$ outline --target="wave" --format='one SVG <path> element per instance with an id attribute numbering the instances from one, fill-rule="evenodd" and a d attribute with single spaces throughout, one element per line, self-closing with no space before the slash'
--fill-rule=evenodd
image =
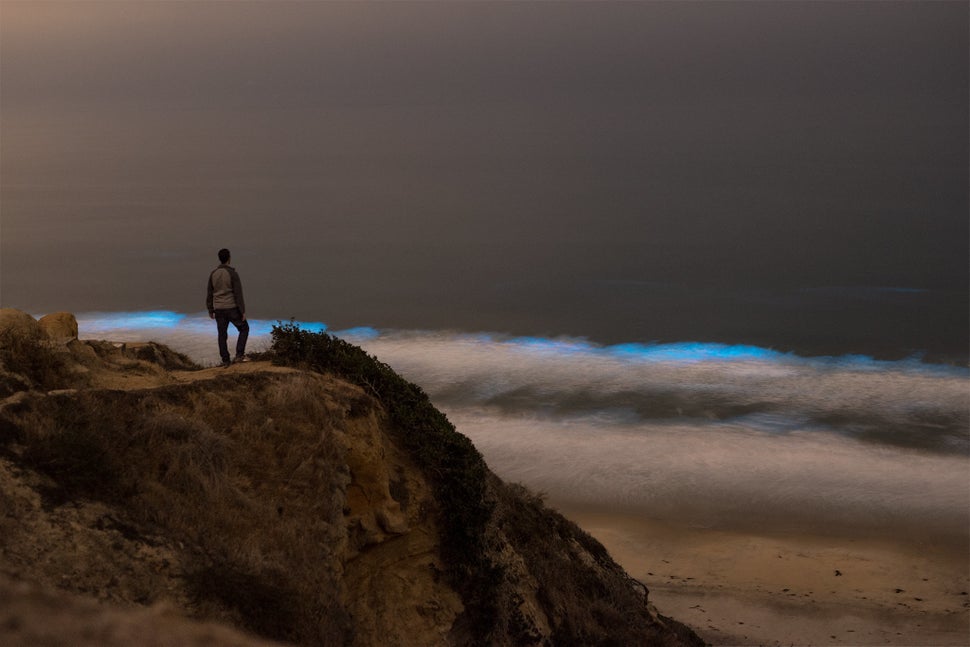
<path id="1" fill-rule="evenodd" d="M 653 345 L 631 344 L 601 347 L 574 340 L 496 339 L 492 337 L 410 333 L 377 337 L 368 341 L 366 348 L 424 387 L 436 402 L 451 407 L 485 406 L 501 414 L 535 413 L 553 419 L 596 414 L 618 423 L 638 424 L 649 421 L 699 420 L 748 424 L 782 433 L 808 428 L 829 431 L 864 441 L 943 452 L 970 454 L 968 370 L 924 363 L 914 360 L 888 362 L 861 356 L 806 358 L 755 347 L 692 343 Z"/>
<path id="2" fill-rule="evenodd" d="M 545 339 L 438 331 L 383 331 L 364 327 L 333 332 L 370 352 L 418 385 L 479 448 L 498 475 L 546 491 L 557 500 L 634 510 L 640 514 L 718 527 L 771 527 L 778 531 L 818 532 L 830 527 L 914 536 L 921 541 L 966 540 L 970 521 L 970 372 L 966 368 L 922 363 L 918 360 L 883 361 L 864 356 L 805 357 L 758 347 L 704 343 L 596 345 L 580 338 Z M 102 335 L 117 341 L 155 339 L 204 362 L 216 363 L 215 326 L 205 314 L 143 313 L 88 313 L 77 316 L 82 337 Z M 273 321 L 251 320 L 251 348 L 267 347 Z M 306 329 L 327 330 L 322 322 L 296 322 Z"/>
<path id="3" fill-rule="evenodd" d="M 743 425 L 780 434 L 809 429 L 835 433 L 866 442 L 970 456 L 970 371 L 963 368 L 923 363 L 917 360 L 883 361 L 860 355 L 808 358 L 754 346 L 701 343 L 596 345 L 581 339 L 552 339 L 422 331 L 382 331 L 361 327 L 333 333 L 357 343 L 424 388 L 436 403 L 447 408 L 481 407 L 497 415 L 530 414 L 555 420 L 594 415 L 617 424 L 695 420 Z M 108 335 L 119 341 L 154 338 L 205 363 L 217 363 L 213 323 L 207 316 L 156 311 L 125 313 L 86 313 L 77 317 L 82 334 Z M 251 348 L 267 348 L 273 320 L 251 320 Z M 327 330 L 323 322 L 298 322 L 305 330 Z"/>

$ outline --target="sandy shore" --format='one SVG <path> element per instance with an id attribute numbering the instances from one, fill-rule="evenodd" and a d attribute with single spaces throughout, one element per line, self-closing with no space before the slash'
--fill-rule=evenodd
<path id="1" fill-rule="evenodd" d="M 762 645 L 776 647 L 794 645 L 829 645 L 970 646 L 970 558 L 965 547 L 911 546 L 866 540 L 795 536 L 762 536 L 683 527 L 631 517 L 584 510 L 549 502 L 603 543 L 630 574 L 648 585 L 652 602 L 660 612 L 688 624 L 713 645 Z"/>

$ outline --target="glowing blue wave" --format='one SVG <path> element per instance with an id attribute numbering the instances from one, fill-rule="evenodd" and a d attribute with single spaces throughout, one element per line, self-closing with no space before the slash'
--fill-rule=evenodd
<path id="1" fill-rule="evenodd" d="M 130 329 L 172 329 L 184 321 L 187 315 L 170 311 L 159 310 L 157 311 L 123 312 L 95 312 L 87 313 L 78 316 L 79 324 L 82 320 L 85 324 L 85 331 L 96 332 Z"/>
<path id="2" fill-rule="evenodd" d="M 82 338 L 85 333 L 102 333 L 136 331 L 195 330 L 210 329 L 213 325 L 211 319 L 204 313 L 197 313 L 192 315 L 163 310 L 149 311 L 117 312 L 89 312 L 76 315 Z M 248 319 L 252 334 L 269 334 L 273 326 L 281 322 L 278 320 Z M 327 330 L 327 325 L 321 322 L 301 322 L 296 322 L 302 329 L 314 332 L 322 332 Z"/>
<path id="3" fill-rule="evenodd" d="M 809 364 L 817 368 L 850 368 L 857 371 L 877 371 L 891 368 L 953 374 L 969 374 L 967 368 L 923 363 L 919 355 L 900 360 L 879 360 L 867 355 L 857 354 L 806 357 L 753 345 L 706 342 L 630 343 L 602 346 L 583 339 L 567 338 L 554 339 L 537 337 L 519 337 L 505 338 L 496 335 L 478 334 L 474 335 L 456 335 L 455 338 L 473 343 L 496 344 L 535 354 L 563 356 L 588 355 L 614 358 L 638 363 L 653 364 L 742 363 L 750 362 L 767 363 Z M 417 338 L 426 338 L 433 333 L 412 333 Z"/>
<path id="4" fill-rule="evenodd" d="M 924 372 L 941 371 L 951 374 L 968 374 L 967 368 L 925 364 L 916 357 L 905 360 L 884 361 L 863 355 L 846 355 L 830 357 L 805 357 L 752 345 L 705 342 L 647 343 L 630 343 L 602 346 L 581 338 L 514 337 L 484 333 L 452 333 L 437 331 L 409 331 L 379 330 L 366 325 L 329 332 L 365 346 L 384 340 L 413 341 L 436 339 L 475 345 L 492 345 L 535 356 L 602 357 L 640 364 L 735 364 L 748 363 L 807 364 L 820 368 L 850 368 L 857 371 L 872 371 L 892 368 Z M 117 341 L 160 341 L 201 361 L 210 361 L 214 353 L 215 325 L 205 312 L 188 314 L 164 310 L 82 313 L 77 316 L 81 338 L 107 338 Z M 282 320 L 250 319 L 250 349 L 268 348 L 272 327 Z M 301 328 L 313 332 L 329 331 L 328 324 L 317 321 L 291 321 Z"/>
<path id="5" fill-rule="evenodd" d="M 649 344 L 623 344 L 607 347 L 612 354 L 648 361 L 673 362 L 735 361 L 762 361 L 773 360 L 792 356 L 772 350 L 752 345 L 729 345 L 714 343 L 692 342 Z"/>

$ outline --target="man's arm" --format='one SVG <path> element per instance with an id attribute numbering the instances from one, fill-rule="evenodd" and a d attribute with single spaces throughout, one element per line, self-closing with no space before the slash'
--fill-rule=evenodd
<path id="1" fill-rule="evenodd" d="M 207 283 L 207 288 L 206 305 L 210 318 L 214 318 L 213 299 L 213 291 L 212 276 L 210 272 L 210 276 Z"/>
<path id="2" fill-rule="evenodd" d="M 241 282 L 238 272 L 234 271 L 232 273 L 232 285 L 233 293 L 237 308 L 238 308 L 244 321 L 246 317 L 246 313 Z"/>

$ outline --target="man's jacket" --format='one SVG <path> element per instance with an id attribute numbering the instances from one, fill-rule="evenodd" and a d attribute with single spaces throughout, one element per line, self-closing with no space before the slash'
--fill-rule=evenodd
<path id="1" fill-rule="evenodd" d="M 238 308 L 241 314 L 245 314 L 245 308 L 241 283 L 239 276 L 235 269 L 226 264 L 222 264 L 211 273 L 208 281 L 206 305 L 210 315 L 216 310 L 222 310 Z"/>

